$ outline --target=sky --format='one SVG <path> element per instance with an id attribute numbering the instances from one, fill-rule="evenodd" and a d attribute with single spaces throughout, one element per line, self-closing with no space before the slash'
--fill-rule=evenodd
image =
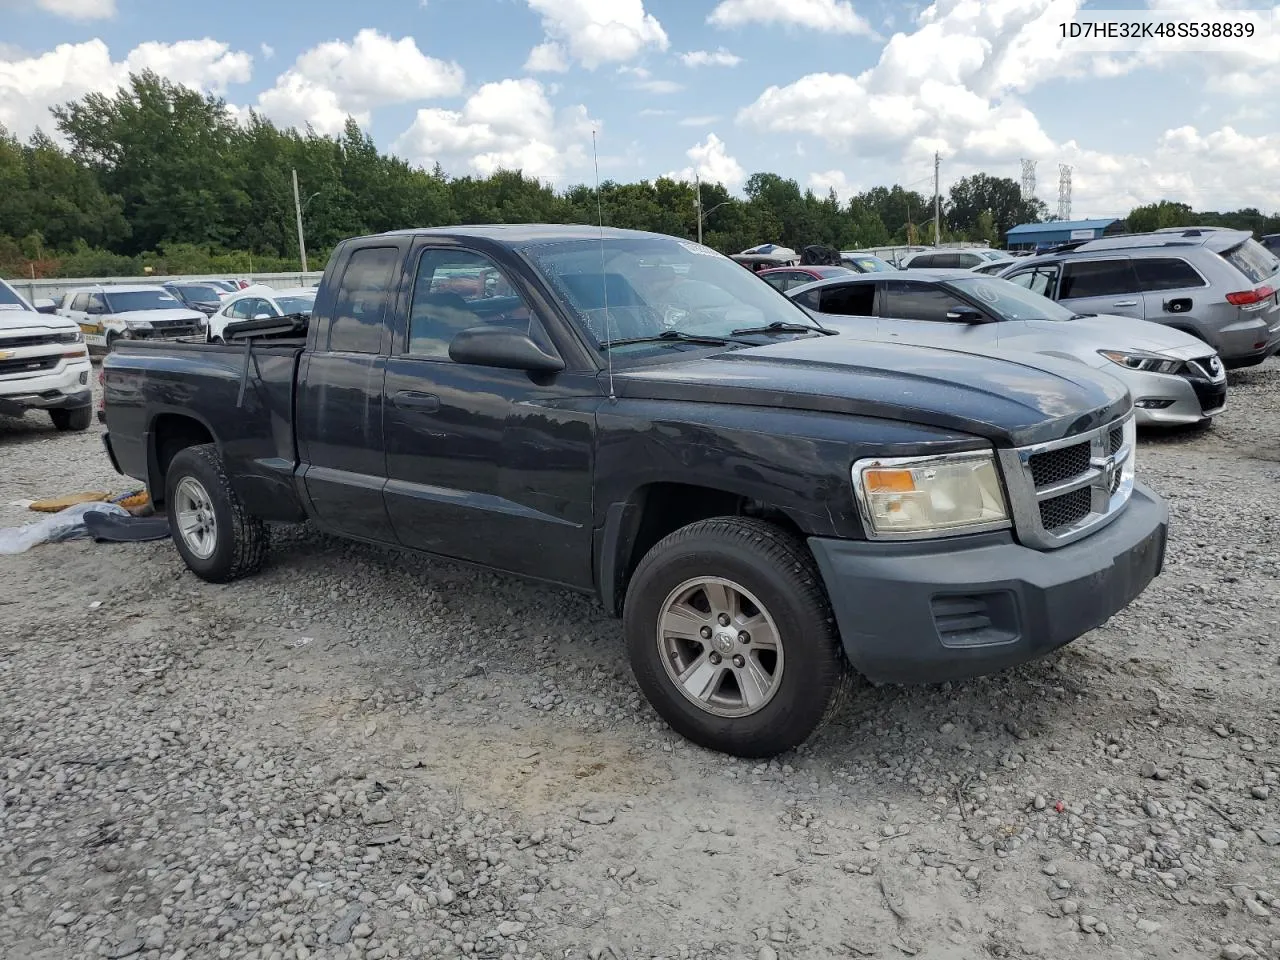
<path id="1" fill-rule="evenodd" d="M 621 181 L 698 175 L 739 193 L 751 172 L 770 171 L 845 198 L 860 190 L 896 182 L 930 195 L 937 154 L 941 188 L 977 171 L 1020 180 L 1023 159 L 1036 161 L 1036 195 L 1057 212 L 1060 164 L 1071 166 L 1071 217 L 1124 216 L 1133 206 L 1170 198 L 1200 209 L 1280 208 L 1280 6 L 1236 0 L 1150 0 L 1160 11 L 1263 11 L 1277 33 L 1207 52 L 1146 41 L 1102 52 L 1061 38 L 1059 25 L 1095 10 L 1147 10 L 1135 0 L 939 0 L 930 4 L 861 0 L 223 0 L 217 5 L 178 0 L 0 0 L 0 124 L 24 139 L 37 128 L 57 135 L 48 108 L 94 91 L 110 92 L 144 67 L 224 99 L 239 118 L 255 109 L 275 122 L 334 134 L 353 116 L 385 150 L 456 175 L 518 168 L 560 187 L 594 181 L 592 132 L 601 178 Z"/>

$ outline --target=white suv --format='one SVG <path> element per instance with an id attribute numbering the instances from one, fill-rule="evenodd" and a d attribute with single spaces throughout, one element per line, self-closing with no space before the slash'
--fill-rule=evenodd
<path id="1" fill-rule="evenodd" d="M 85 430 L 92 422 L 91 365 L 83 335 L 77 324 L 61 315 L 38 313 L 6 283 L 0 279 L 0 413 L 17 417 L 32 409 L 47 411 L 58 430 Z"/>
<path id="2" fill-rule="evenodd" d="M 156 285 L 114 285 L 72 290 L 66 294 L 60 312 L 78 323 L 89 345 L 110 350 L 117 339 L 171 339 L 206 335 L 206 318 L 202 312 L 186 307 L 163 287 Z"/>

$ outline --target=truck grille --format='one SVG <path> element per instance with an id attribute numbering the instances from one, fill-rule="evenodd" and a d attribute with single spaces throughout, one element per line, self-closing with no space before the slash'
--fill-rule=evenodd
<path id="1" fill-rule="evenodd" d="M 1128 501 L 1133 489 L 1133 461 L 1135 438 L 1132 416 L 1120 422 L 1059 441 L 1000 452 L 1019 539 L 1030 547 L 1055 548 L 1077 540 L 1114 517 Z"/>
<path id="2" fill-rule="evenodd" d="M 41 356 L 0 360 L 0 375 L 27 373 L 34 373 L 55 369 L 60 361 L 60 355 L 42 357 Z"/>
<path id="3" fill-rule="evenodd" d="M 3 338 L 0 342 L 0 349 L 9 349 L 77 342 L 75 333 L 55 333 Z"/>

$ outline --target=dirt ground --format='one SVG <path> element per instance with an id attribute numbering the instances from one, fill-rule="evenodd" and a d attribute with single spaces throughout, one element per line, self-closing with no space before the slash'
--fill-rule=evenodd
<path id="1" fill-rule="evenodd" d="M 657 720 L 630 679 L 618 627 L 590 599 L 452 565 L 344 543 L 304 529 L 276 529 L 270 569 L 252 580 L 212 587 L 186 572 L 169 541 L 140 545 L 50 544 L 0 562 L 0 955 L 11 960 L 396 957 L 689 958 L 1036 958 L 1280 956 L 1280 708 L 1277 704 L 1280 362 L 1232 375 L 1229 408 L 1210 429 L 1142 438 L 1138 473 L 1169 500 L 1173 536 L 1164 573 L 1131 609 L 1053 658 L 989 679 L 918 689 L 860 687 L 843 714 L 800 752 L 762 765 L 691 748 Z M 100 450 L 99 431 L 57 435 L 43 417 L 0 421 L 0 527 L 34 519 L 17 500 L 87 489 L 128 490 Z"/>

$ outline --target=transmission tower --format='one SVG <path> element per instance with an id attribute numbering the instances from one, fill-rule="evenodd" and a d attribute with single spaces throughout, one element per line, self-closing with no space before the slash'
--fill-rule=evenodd
<path id="1" fill-rule="evenodd" d="M 1024 201 L 1029 201 L 1035 197 L 1036 185 L 1036 160 L 1021 159 L 1021 196 Z"/>
<path id="2" fill-rule="evenodd" d="M 1059 181 L 1058 216 L 1060 220 L 1071 220 L 1072 167 L 1067 164 L 1059 164 Z"/>

